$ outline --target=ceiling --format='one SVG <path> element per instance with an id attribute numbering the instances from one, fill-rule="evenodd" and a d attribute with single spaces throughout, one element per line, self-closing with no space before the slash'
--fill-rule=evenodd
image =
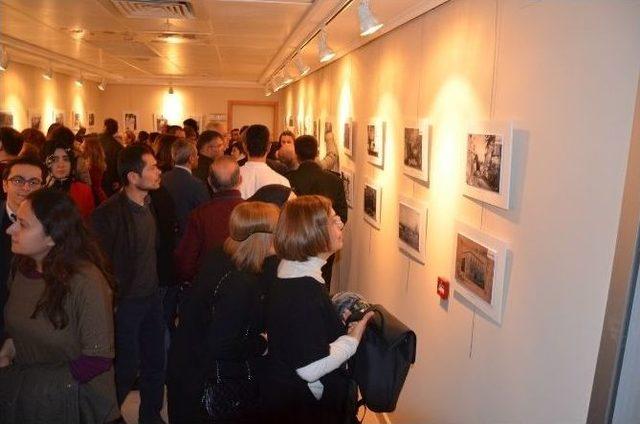
<path id="1" fill-rule="evenodd" d="M 182 4 L 181 8 L 162 9 L 161 13 L 172 12 L 173 18 L 145 18 L 125 16 L 124 10 L 150 14 L 158 12 L 157 7 L 167 1 L 132 0 L 0 0 L 0 43 L 6 47 L 12 60 L 46 68 L 51 66 L 54 71 L 96 80 L 105 78 L 110 82 L 163 84 L 189 82 L 193 85 L 257 86 L 277 71 L 325 20 L 345 4 L 346 0 L 212 0 L 171 1 Z M 370 0 L 373 11 L 388 30 L 444 2 L 440 0 Z M 330 33 L 329 43 L 340 56 L 368 41 L 359 37 L 356 1 L 328 25 Z M 303 49 L 301 57 L 314 69 L 319 67 L 316 42 L 312 41 Z"/>

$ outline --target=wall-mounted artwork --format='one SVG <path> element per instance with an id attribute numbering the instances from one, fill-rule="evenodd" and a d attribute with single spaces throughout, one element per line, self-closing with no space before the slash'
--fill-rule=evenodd
<path id="1" fill-rule="evenodd" d="M 380 186 L 371 182 L 372 181 L 367 180 L 364 185 L 363 196 L 363 200 L 364 219 L 375 228 L 379 229 L 381 224 L 381 198 L 382 194 Z"/>
<path id="2" fill-rule="evenodd" d="M 511 123 L 487 122 L 472 125 L 467 134 L 464 156 L 465 181 L 463 194 L 467 196 L 504 209 L 509 209 L 509 200 L 511 169 L 513 129 Z"/>
<path id="3" fill-rule="evenodd" d="M 366 133 L 367 137 L 367 158 L 370 163 L 377 166 L 383 167 L 384 163 L 384 147 L 386 135 L 386 122 L 382 121 L 373 121 L 368 124 Z"/>
<path id="4" fill-rule="evenodd" d="M 418 128 L 405 127 L 404 132 L 403 167 L 404 173 L 419 180 L 427 182 L 429 178 L 429 154 L 430 132 L 430 126 L 427 120 L 421 120 Z"/>
<path id="5" fill-rule="evenodd" d="M 456 246 L 456 251 L 454 267 L 454 274 L 457 291 L 486 315 L 500 325 L 502 319 L 503 296 L 506 273 L 506 265 L 507 247 L 506 243 L 463 223 L 457 223 Z"/>
<path id="6" fill-rule="evenodd" d="M 342 137 L 342 144 L 344 153 L 350 156 L 353 156 L 353 122 L 351 118 L 348 118 L 344 123 Z"/>
<path id="7" fill-rule="evenodd" d="M 136 112 L 128 111 L 124 111 L 126 112 L 123 112 L 123 130 L 133 131 L 137 131 L 138 129 L 138 117 L 137 119 L 138 113 Z"/>
<path id="8" fill-rule="evenodd" d="M 42 124 L 43 126 L 42 118 L 42 114 L 41 110 L 37 109 L 28 109 L 28 117 L 29 127 L 33 129 L 42 130 Z"/>
<path id="9" fill-rule="evenodd" d="M 320 133 L 321 123 L 320 119 L 315 120 L 314 118 L 313 123 L 313 132 L 312 134 L 319 142 L 320 138 Z"/>
<path id="10" fill-rule="evenodd" d="M 341 177 L 344 187 L 345 195 L 347 203 L 349 208 L 354 208 L 355 200 L 355 178 L 354 171 L 350 169 L 346 168 L 341 168 Z"/>
<path id="11" fill-rule="evenodd" d="M 71 127 L 74 131 L 78 131 L 82 126 L 82 115 L 80 112 L 76 111 L 71 111 Z"/>
<path id="12" fill-rule="evenodd" d="M 9 110 L 0 110 L 0 127 L 13 127 L 14 121 L 13 117 L 13 113 Z"/>
<path id="13" fill-rule="evenodd" d="M 399 248 L 421 263 L 426 263 L 426 239 L 427 217 L 427 208 L 425 204 L 413 200 L 405 197 L 401 197 L 399 202 L 398 219 L 398 240 Z"/>
<path id="14" fill-rule="evenodd" d="M 59 109 L 55 109 L 53 112 L 54 116 L 53 117 L 54 124 L 55 123 L 63 125 L 65 124 L 65 115 L 64 111 Z"/>
<path id="15" fill-rule="evenodd" d="M 87 113 L 87 125 L 89 129 L 94 129 L 96 126 L 96 117 L 95 112 L 91 111 Z"/>
<path id="16" fill-rule="evenodd" d="M 157 114 L 153 114 L 152 119 L 154 126 L 154 131 L 159 132 L 163 132 L 163 128 L 167 126 L 168 126 L 168 119 L 161 113 L 155 113 Z"/>

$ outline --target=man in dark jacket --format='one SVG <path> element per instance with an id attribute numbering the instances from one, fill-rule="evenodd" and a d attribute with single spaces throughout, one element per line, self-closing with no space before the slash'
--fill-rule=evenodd
<path id="1" fill-rule="evenodd" d="M 173 201 L 166 191 L 160 187 L 160 173 L 153 152 L 145 145 L 137 144 L 123 149 L 118 159 L 118 171 L 124 188 L 106 201 L 94 211 L 92 224 L 105 252 L 112 262 L 117 282 L 116 305 L 116 359 L 115 366 L 118 403 L 122 403 L 131 389 L 139 371 L 141 401 L 139 415 L 141 423 L 161 423 L 160 411 L 163 403 L 165 368 L 165 329 L 160 286 L 176 283 L 171 257 L 175 244 L 176 222 Z"/>
<path id="2" fill-rule="evenodd" d="M 204 182 L 209 190 L 210 194 L 212 193 L 211 187 L 208 184 L 208 179 L 211 165 L 216 158 L 224 155 L 225 145 L 223 135 L 216 131 L 210 130 L 201 132 L 196 145 L 198 152 L 198 164 L 193 174 Z"/>
<path id="3" fill-rule="evenodd" d="M 330 171 L 324 170 L 316 160 L 318 153 L 318 142 L 315 137 L 308 135 L 303 135 L 296 139 L 294 145 L 296 156 L 300 164 L 298 168 L 287 175 L 294 193 L 299 196 L 306 195 L 321 195 L 330 199 L 334 210 L 345 224 L 347 220 L 348 210 L 343 184 L 341 178 L 336 174 Z M 327 264 L 322 269 L 327 289 L 330 289 L 331 274 L 334 258 L 334 254 L 327 260 Z"/>
<path id="4" fill-rule="evenodd" d="M 104 132 L 99 137 L 100 143 L 103 148 L 105 155 L 106 167 L 103 178 L 103 190 L 109 197 L 120 189 L 120 179 L 118 173 L 117 164 L 118 156 L 123 147 L 115 138 L 115 135 L 118 131 L 118 122 L 112 118 L 107 118 L 104 122 Z"/>

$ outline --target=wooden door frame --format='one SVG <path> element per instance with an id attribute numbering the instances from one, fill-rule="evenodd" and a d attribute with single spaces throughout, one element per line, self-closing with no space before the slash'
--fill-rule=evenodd
<path id="1" fill-rule="evenodd" d="M 229 132 L 233 129 L 232 125 L 233 121 L 233 106 L 269 106 L 273 108 L 273 122 L 271 138 L 273 139 L 278 134 L 279 130 L 278 126 L 279 118 L 279 101 L 264 101 L 242 100 L 227 100 L 227 127 Z"/>

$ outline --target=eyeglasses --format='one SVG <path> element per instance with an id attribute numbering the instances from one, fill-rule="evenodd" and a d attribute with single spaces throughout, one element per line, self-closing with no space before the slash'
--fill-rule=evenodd
<path id="1" fill-rule="evenodd" d="M 38 188 L 42 186 L 42 180 L 41 180 L 37 178 L 33 178 L 28 180 L 20 176 L 16 176 L 14 177 L 8 178 L 8 181 L 12 183 L 14 186 L 19 187 L 23 187 L 27 184 L 30 189 Z"/>

